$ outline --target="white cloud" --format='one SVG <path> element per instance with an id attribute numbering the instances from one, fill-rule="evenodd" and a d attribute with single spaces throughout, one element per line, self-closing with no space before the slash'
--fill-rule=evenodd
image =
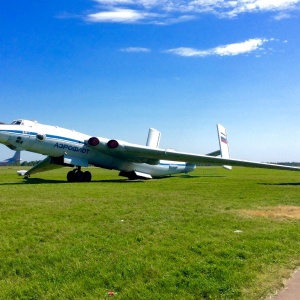
<path id="1" fill-rule="evenodd" d="M 130 9 L 114 9 L 110 11 L 105 11 L 92 14 L 89 14 L 86 19 L 91 22 L 107 22 L 126 23 L 133 23 L 143 19 L 147 17 L 150 14 L 143 12 Z"/>
<path id="2" fill-rule="evenodd" d="M 135 3 L 131 0 L 95 0 L 93 1 L 100 3 L 98 4 L 103 4 L 112 6 L 125 4 L 130 4 Z"/>
<path id="3" fill-rule="evenodd" d="M 250 39 L 244 42 L 225 45 L 219 46 L 211 49 L 205 50 L 199 50 L 191 48 L 187 48 L 183 47 L 171 49 L 164 52 L 172 53 L 176 55 L 188 57 L 194 57 L 217 56 L 232 56 L 250 53 L 255 51 L 260 50 L 260 46 L 267 42 L 273 40 L 261 39 Z"/>
<path id="4" fill-rule="evenodd" d="M 127 47 L 129 48 L 124 48 L 119 51 L 125 52 L 134 53 L 146 53 L 151 51 L 150 49 L 141 47 Z"/>
<path id="5" fill-rule="evenodd" d="M 279 12 L 278 14 L 274 16 L 274 20 L 275 20 L 279 21 L 284 19 L 288 19 L 292 18 L 292 15 L 290 13 L 284 12 Z"/>
<path id="6" fill-rule="evenodd" d="M 203 51 L 191 48 L 184 47 L 180 47 L 178 48 L 171 49 L 164 51 L 166 52 L 175 54 L 180 56 L 191 57 L 195 56 L 200 57 L 206 56 L 209 54 L 205 51 Z"/>
<path id="7" fill-rule="evenodd" d="M 251 39 L 244 42 L 240 43 L 231 44 L 214 48 L 212 52 L 216 55 L 225 56 L 232 55 L 236 55 L 253 52 L 254 51 L 258 49 L 263 44 L 269 40 L 265 39 Z"/>
<path id="8" fill-rule="evenodd" d="M 87 21 L 96 22 L 120 22 L 135 23 L 140 22 L 158 24 L 170 24 L 187 20 L 203 14 L 213 14 L 218 16 L 232 18 L 244 13 L 273 12 L 278 16 L 273 18 L 279 20 L 285 18 L 290 17 L 293 10 L 299 10 L 300 6 L 300 0 L 214 0 L 126 0 L 94 0 L 99 5 L 95 8 L 99 11 L 91 14 L 86 17 Z"/>
<path id="9" fill-rule="evenodd" d="M 282 12 L 288 10 L 290 10 L 296 8 L 296 5 L 299 4 L 300 0 L 243 0 L 245 1 L 240 1 L 234 6 L 232 10 L 224 13 L 228 15 L 229 16 L 236 16 L 242 13 L 261 12 L 271 11 L 276 12 Z"/>

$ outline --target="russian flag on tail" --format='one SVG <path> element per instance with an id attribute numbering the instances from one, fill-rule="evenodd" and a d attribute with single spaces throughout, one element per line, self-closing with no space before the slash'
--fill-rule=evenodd
<path id="1" fill-rule="evenodd" d="M 226 137 L 221 135 L 221 142 L 226 143 L 224 144 L 228 144 L 227 138 Z"/>

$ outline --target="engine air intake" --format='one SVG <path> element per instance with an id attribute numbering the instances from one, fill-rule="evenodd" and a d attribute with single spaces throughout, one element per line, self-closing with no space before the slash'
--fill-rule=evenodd
<path id="1" fill-rule="evenodd" d="M 88 140 L 88 144 L 91 146 L 97 146 L 100 142 L 98 138 L 96 137 L 92 137 Z"/>
<path id="2" fill-rule="evenodd" d="M 112 149 L 114 149 L 118 147 L 119 145 L 118 141 L 114 140 L 111 140 L 107 142 L 107 146 Z"/>

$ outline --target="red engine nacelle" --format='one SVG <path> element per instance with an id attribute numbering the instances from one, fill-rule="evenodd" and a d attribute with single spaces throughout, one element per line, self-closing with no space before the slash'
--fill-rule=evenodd
<path id="1" fill-rule="evenodd" d="M 88 140 L 88 144 L 91 146 L 97 146 L 100 142 L 98 138 L 96 137 L 92 137 Z"/>
<path id="2" fill-rule="evenodd" d="M 119 146 L 119 142 L 116 140 L 111 140 L 107 142 L 107 146 L 112 149 L 114 149 L 118 147 Z"/>

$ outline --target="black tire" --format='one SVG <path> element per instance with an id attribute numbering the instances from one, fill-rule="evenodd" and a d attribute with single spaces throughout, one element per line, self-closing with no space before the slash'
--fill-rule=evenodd
<path id="1" fill-rule="evenodd" d="M 75 182 L 76 180 L 76 176 L 74 171 L 72 170 L 73 171 L 69 171 L 67 174 L 67 181 L 70 182 Z"/>
<path id="2" fill-rule="evenodd" d="M 83 174 L 84 178 L 84 182 L 91 182 L 92 176 L 90 172 L 89 171 L 85 171 Z"/>
<path id="3" fill-rule="evenodd" d="M 84 180 L 84 173 L 82 171 L 78 171 L 75 173 L 76 179 L 76 181 L 79 182 L 83 182 Z"/>

